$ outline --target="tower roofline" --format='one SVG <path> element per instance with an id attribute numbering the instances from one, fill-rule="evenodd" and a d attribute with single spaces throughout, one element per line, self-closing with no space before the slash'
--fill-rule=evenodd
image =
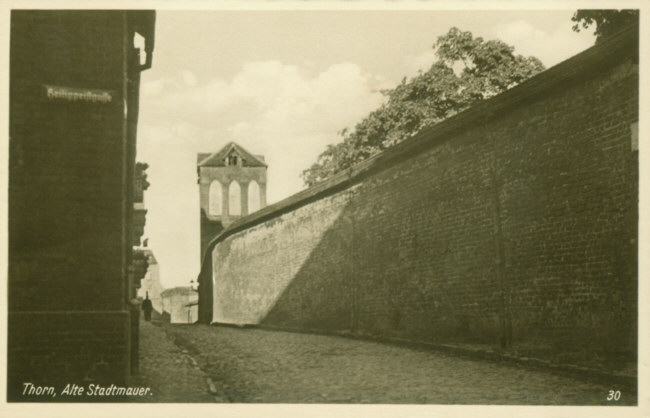
<path id="1" fill-rule="evenodd" d="M 264 161 L 263 157 L 261 158 L 251 153 L 237 143 L 231 141 L 218 151 L 212 154 L 200 153 L 197 156 L 197 167 L 218 167 L 225 166 L 225 160 L 228 154 L 233 150 L 234 150 L 241 156 L 245 163 L 244 164 L 245 167 L 267 167 L 267 165 Z"/>

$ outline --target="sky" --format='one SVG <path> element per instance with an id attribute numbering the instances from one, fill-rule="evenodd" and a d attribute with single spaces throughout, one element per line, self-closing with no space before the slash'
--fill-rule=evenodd
<path id="1" fill-rule="evenodd" d="M 435 58 L 432 46 L 438 37 L 454 26 L 487 39 L 498 38 L 515 47 L 515 53 L 537 56 L 548 68 L 593 45 L 593 31 L 573 32 L 572 9 L 558 11 L 542 10 L 513 11 L 431 10 L 401 11 L 278 11 L 158 11 L 153 67 L 142 74 L 137 160 L 148 163 L 149 188 L 145 193 L 145 205 L 148 210 L 144 234 L 160 265 L 160 278 L 164 287 L 188 286 L 200 270 L 199 237 L 199 196 L 196 167 L 196 153 L 215 152 L 233 140 L 252 153 L 264 155 L 268 165 L 267 198 L 269 205 L 304 189 L 300 174 L 312 164 L 327 145 L 341 140 L 337 133 L 344 128 L 351 128 L 384 101 L 380 90 L 394 87 L 404 77 L 411 77 L 429 68 Z"/>

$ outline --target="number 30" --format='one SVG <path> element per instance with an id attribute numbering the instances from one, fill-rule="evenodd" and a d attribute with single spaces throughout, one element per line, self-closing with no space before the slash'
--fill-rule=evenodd
<path id="1" fill-rule="evenodd" d="M 611 400 L 617 401 L 620 399 L 621 393 L 622 392 L 618 391 L 610 390 L 608 394 L 607 399 L 609 401 L 613 401 Z"/>

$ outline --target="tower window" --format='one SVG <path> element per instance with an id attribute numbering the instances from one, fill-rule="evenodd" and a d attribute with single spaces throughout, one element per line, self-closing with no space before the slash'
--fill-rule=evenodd
<path id="1" fill-rule="evenodd" d="M 260 189 L 258 183 L 253 179 L 248 186 L 248 213 L 254 212 L 260 209 Z"/>
<path id="2" fill-rule="evenodd" d="M 210 185 L 209 189 L 208 204 L 208 210 L 210 215 L 222 215 L 222 186 L 217 180 L 213 180 Z"/>
<path id="3" fill-rule="evenodd" d="M 230 155 L 229 157 L 228 155 L 228 165 L 230 166 L 234 166 L 238 165 L 238 156 L 234 155 Z"/>

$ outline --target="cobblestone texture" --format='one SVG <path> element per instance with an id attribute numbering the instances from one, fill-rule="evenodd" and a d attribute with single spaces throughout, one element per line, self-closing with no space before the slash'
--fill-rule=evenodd
<path id="1" fill-rule="evenodd" d="M 241 403 L 379 403 L 446 404 L 575 405 L 608 405 L 606 398 L 609 390 L 616 390 L 621 388 L 586 382 L 546 372 L 530 370 L 507 364 L 466 359 L 434 352 L 339 337 L 271 331 L 251 328 L 243 329 L 202 325 L 164 326 L 169 338 L 189 352 L 214 382 L 217 390 L 224 400 Z M 613 405 L 634 405 L 637 397 L 621 389 L 622 397 Z M 178 389 L 187 391 L 186 384 L 179 382 Z M 147 337 L 143 336 L 142 347 L 147 345 Z"/>
<path id="2" fill-rule="evenodd" d="M 210 393 L 207 377 L 195 363 L 189 353 L 175 345 L 167 336 L 163 328 L 150 322 L 140 321 L 140 374 L 133 379 L 133 385 L 142 386 L 147 386 L 151 388 L 152 396 L 141 398 L 135 398 L 133 402 L 165 402 L 172 403 L 195 402 L 223 402 L 223 399 Z"/>

